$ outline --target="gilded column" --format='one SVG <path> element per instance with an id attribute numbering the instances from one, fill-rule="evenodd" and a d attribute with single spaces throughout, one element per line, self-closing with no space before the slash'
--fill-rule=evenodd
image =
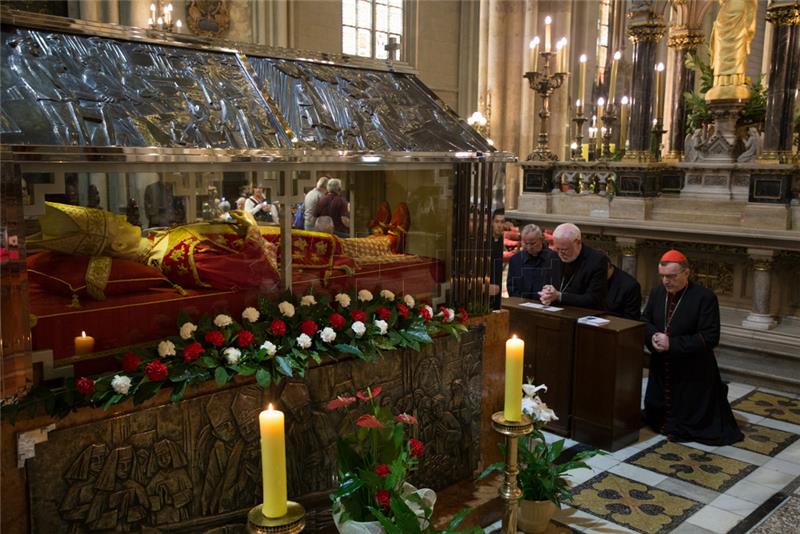
<path id="1" fill-rule="evenodd" d="M 753 290 L 752 311 L 742 322 L 742 327 L 759 330 L 768 330 L 774 328 L 777 324 L 771 313 L 770 299 L 771 291 L 771 270 L 774 251 L 761 249 L 747 249 L 752 264 Z"/>
<path id="2" fill-rule="evenodd" d="M 792 132 L 795 103 L 795 97 L 800 79 L 800 2 L 796 1 L 774 1 L 767 9 L 766 19 L 773 24 L 771 51 L 772 60 L 769 71 L 763 153 L 760 159 L 785 163 L 790 162 L 792 147 Z"/>
<path id="3" fill-rule="evenodd" d="M 637 246 L 638 240 L 633 238 L 628 238 L 618 237 L 616 240 L 618 247 L 622 254 L 622 256 L 620 268 L 625 272 L 635 278 L 637 277 Z"/>
<path id="4" fill-rule="evenodd" d="M 653 98 L 655 89 L 654 84 L 654 68 L 658 44 L 665 32 L 665 26 L 660 18 L 651 13 L 646 19 L 632 22 L 628 29 L 629 38 L 633 41 L 633 61 L 631 99 L 630 124 L 629 131 L 630 148 L 625 155 L 626 160 L 651 161 L 650 144 L 652 121 L 654 117 Z"/>
<path id="5" fill-rule="evenodd" d="M 685 65 L 685 60 L 688 54 L 694 54 L 699 46 L 703 43 L 704 37 L 701 31 L 695 30 L 690 30 L 685 26 L 672 27 L 668 41 L 668 45 L 673 51 L 675 58 L 675 74 L 672 81 L 673 86 L 671 107 L 672 111 L 668 139 L 668 159 L 676 161 L 680 160 L 684 150 L 686 118 L 686 105 L 684 93 L 693 91 L 695 82 L 695 71 Z"/>

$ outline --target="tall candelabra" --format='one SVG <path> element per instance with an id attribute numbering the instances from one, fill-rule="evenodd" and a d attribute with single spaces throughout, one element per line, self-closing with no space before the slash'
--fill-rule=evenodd
<path id="1" fill-rule="evenodd" d="M 661 161 L 662 151 L 661 146 L 663 134 L 667 132 L 663 128 L 663 118 L 658 118 L 654 120 L 651 132 L 651 156 L 653 161 Z"/>
<path id="2" fill-rule="evenodd" d="M 542 97 L 542 105 L 538 114 L 541 119 L 537 147 L 526 159 L 530 161 L 558 161 L 558 156 L 549 149 L 548 133 L 550 112 L 549 103 L 550 96 L 556 89 L 560 88 L 567 74 L 566 72 L 551 72 L 550 64 L 552 56 L 556 56 L 555 52 L 544 51 L 538 53 L 543 59 L 543 67 L 541 71 L 527 72 L 523 75 L 529 82 L 529 87 Z"/>
<path id="3" fill-rule="evenodd" d="M 584 114 L 582 109 L 580 109 L 576 116 L 571 119 L 575 124 L 576 127 L 575 132 L 575 141 L 576 147 L 575 152 L 573 155 L 573 160 L 583 160 L 582 149 L 582 142 L 583 138 L 582 131 L 583 125 L 587 120 Z"/>
<path id="4" fill-rule="evenodd" d="M 612 154 L 610 145 L 615 122 L 616 124 L 617 117 L 614 106 L 609 103 L 603 111 L 602 119 L 606 130 L 602 136 L 603 140 L 602 159 L 610 160 L 614 158 L 614 154 Z"/>

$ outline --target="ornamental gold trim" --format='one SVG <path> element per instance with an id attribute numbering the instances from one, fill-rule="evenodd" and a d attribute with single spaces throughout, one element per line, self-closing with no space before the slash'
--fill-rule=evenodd
<path id="1" fill-rule="evenodd" d="M 666 27 L 663 23 L 655 22 L 640 23 L 642 24 L 631 25 L 628 29 L 628 37 L 634 42 L 658 42 L 664 35 Z"/>
<path id="2" fill-rule="evenodd" d="M 800 2 L 796 2 L 793 4 L 772 6 L 767 8 L 765 17 L 768 22 L 778 25 L 800 25 Z"/>
<path id="3" fill-rule="evenodd" d="M 754 258 L 752 261 L 754 271 L 764 272 L 768 272 L 771 270 L 772 262 L 773 262 L 772 258 Z"/>
<path id="4" fill-rule="evenodd" d="M 679 50 L 695 50 L 705 42 L 705 36 L 700 32 L 691 32 L 693 31 L 686 32 L 685 30 L 678 33 L 674 33 L 669 35 L 667 43 L 669 47 Z"/>

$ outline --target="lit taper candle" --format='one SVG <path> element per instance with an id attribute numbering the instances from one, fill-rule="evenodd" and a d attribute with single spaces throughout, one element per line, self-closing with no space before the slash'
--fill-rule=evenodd
<path id="1" fill-rule="evenodd" d="M 545 52 L 551 52 L 551 29 L 552 19 L 549 15 L 545 17 Z"/>
<path id="2" fill-rule="evenodd" d="M 524 341 L 514 336 L 506 341 L 505 378 L 504 416 L 507 421 L 517 422 L 521 421 L 522 384 L 524 357 Z"/>
<path id="3" fill-rule="evenodd" d="M 536 72 L 538 67 L 538 49 L 540 41 L 539 37 L 535 36 L 529 43 L 529 67 L 531 72 Z"/>
<path id="4" fill-rule="evenodd" d="M 263 498 L 262 512 L 265 517 L 274 518 L 285 516 L 287 512 L 287 497 L 286 460 L 284 426 L 284 413 L 273 409 L 272 404 L 269 404 L 267 410 L 262 411 L 259 416 L 261 443 L 262 476 Z"/>
<path id="5" fill-rule="evenodd" d="M 586 64 L 588 59 L 586 54 L 581 54 L 579 60 L 580 64 L 579 81 L 579 95 L 580 99 L 584 100 L 585 93 L 586 75 Z"/>
<path id="6" fill-rule="evenodd" d="M 663 119 L 664 87 L 664 63 L 658 63 L 655 68 L 656 72 L 656 101 L 655 99 L 656 115 L 656 119 Z"/>
<path id="7" fill-rule="evenodd" d="M 616 87 L 619 62 L 621 58 L 621 52 L 617 50 L 614 54 L 612 63 L 611 74 L 608 97 L 609 99 L 609 103 L 615 102 Z"/>
<path id="8" fill-rule="evenodd" d="M 620 148 L 624 151 L 626 143 L 628 129 L 629 101 L 627 96 L 623 96 L 621 99 L 620 116 Z"/>

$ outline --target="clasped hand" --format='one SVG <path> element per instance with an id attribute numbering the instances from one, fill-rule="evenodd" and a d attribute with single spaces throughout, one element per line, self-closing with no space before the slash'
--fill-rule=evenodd
<path id="1" fill-rule="evenodd" d="M 561 293 L 557 290 L 551 285 L 545 285 L 538 293 L 541 303 L 548 306 L 552 303 L 558 301 L 561 297 Z"/>
<path id="2" fill-rule="evenodd" d="M 669 350 L 669 337 L 664 333 L 657 333 L 652 336 L 651 341 L 654 348 L 657 352 L 664 352 Z"/>

